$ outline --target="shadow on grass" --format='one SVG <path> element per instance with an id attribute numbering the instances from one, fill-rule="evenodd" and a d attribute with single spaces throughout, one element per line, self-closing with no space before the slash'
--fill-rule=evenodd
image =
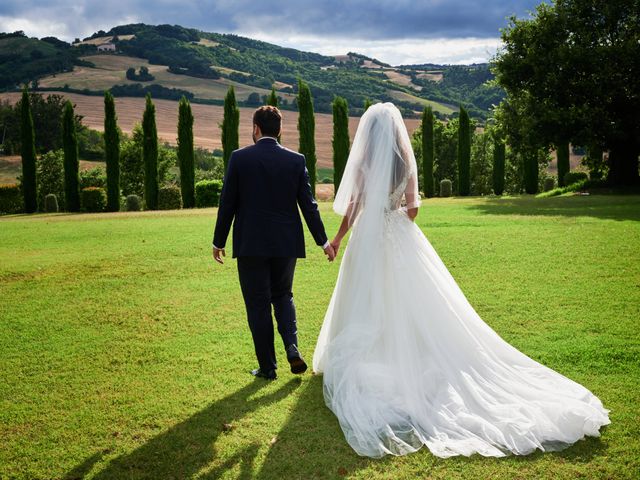
<path id="1" fill-rule="evenodd" d="M 358 456 L 348 444 L 335 416 L 325 405 L 323 396 L 322 377 L 313 375 L 305 384 L 297 403 L 289 417 L 278 434 L 276 443 L 271 447 L 256 477 L 260 479 L 274 479 L 291 478 L 318 479 L 348 477 L 358 470 L 366 467 L 373 461 L 385 464 L 393 462 L 392 458 L 373 460 Z"/>
<path id="2" fill-rule="evenodd" d="M 246 400 L 265 384 L 258 380 L 206 408 L 131 452 L 113 460 L 92 478 L 104 480 L 117 478 L 138 479 L 192 478 L 198 472 L 201 479 L 218 479 L 227 471 L 237 467 L 240 480 L 261 479 L 303 478 L 324 479 L 347 477 L 374 464 L 377 472 L 393 469 L 397 459 L 390 455 L 377 460 L 358 456 L 347 443 L 335 416 L 324 404 L 321 376 L 313 376 L 300 387 L 300 379 L 292 379 L 273 393 L 254 399 Z M 291 394 L 298 387 L 298 399 L 288 418 L 270 447 L 261 466 L 256 470 L 255 461 L 261 447 L 257 443 L 244 446 L 223 463 L 203 474 L 201 470 L 211 463 L 215 456 L 214 442 L 223 431 L 223 423 L 230 423 L 263 406 L 274 403 Z M 481 470 L 489 465 L 497 466 L 505 462 L 517 465 L 537 462 L 548 456 L 555 457 L 558 462 L 587 463 L 605 451 L 607 446 L 600 438 L 588 437 L 559 452 L 544 452 L 538 451 L 526 456 L 511 456 L 500 458 L 487 458 L 476 454 L 470 457 L 454 457 L 443 459 L 433 456 L 426 447 L 413 454 L 419 462 L 422 473 L 447 470 L 458 472 L 477 468 Z M 96 453 L 67 473 L 64 480 L 83 479 L 102 457 L 102 453 Z"/>
<path id="3" fill-rule="evenodd" d="M 640 221 L 640 195 L 597 195 L 593 196 L 559 197 L 537 198 L 530 196 L 507 198 L 490 197 L 481 202 L 471 204 L 468 208 L 478 210 L 485 214 L 500 215 L 565 216 L 569 217 L 586 216 L 604 219 L 623 220 L 633 220 Z"/>
<path id="4" fill-rule="evenodd" d="M 93 478 L 102 480 L 119 478 L 140 479 L 190 478 L 212 462 L 215 456 L 214 444 L 218 436 L 223 432 L 225 423 L 233 423 L 253 411 L 268 404 L 275 403 L 291 394 L 300 384 L 299 379 L 292 379 L 277 390 L 269 394 L 255 398 L 249 398 L 266 384 L 264 380 L 258 379 L 234 393 L 216 402 L 149 441 L 132 452 L 113 459 L 105 468 L 97 473 Z M 247 479 L 253 477 L 253 465 L 259 446 L 249 445 L 238 452 L 223 464 L 212 471 L 206 473 L 203 478 L 218 478 L 224 470 L 240 465 L 241 476 L 237 478 Z M 89 473 L 102 456 L 100 452 L 89 457 L 62 477 L 66 480 L 80 479 Z"/>

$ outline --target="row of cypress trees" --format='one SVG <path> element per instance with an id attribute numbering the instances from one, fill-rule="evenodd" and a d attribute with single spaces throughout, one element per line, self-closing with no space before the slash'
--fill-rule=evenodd
<path id="1" fill-rule="evenodd" d="M 423 175 L 423 189 L 426 197 L 430 198 L 435 195 L 434 174 L 435 163 L 434 116 L 431 106 L 426 106 L 423 112 L 421 120 Z M 458 167 L 458 191 L 462 197 L 470 194 L 470 173 L 471 141 L 470 120 L 467 112 L 461 105 L 459 118 L 457 163 Z M 494 193 L 499 196 L 504 192 L 505 177 L 505 143 L 499 138 L 495 138 L 493 154 L 493 173 L 492 180 Z"/>

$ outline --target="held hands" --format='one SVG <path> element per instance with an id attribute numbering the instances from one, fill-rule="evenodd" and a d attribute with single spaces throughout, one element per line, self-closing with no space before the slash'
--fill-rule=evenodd
<path id="1" fill-rule="evenodd" d="M 331 262 L 335 259 L 337 252 L 334 251 L 334 247 L 330 244 L 324 249 L 325 254 L 326 254 L 329 261 Z"/>

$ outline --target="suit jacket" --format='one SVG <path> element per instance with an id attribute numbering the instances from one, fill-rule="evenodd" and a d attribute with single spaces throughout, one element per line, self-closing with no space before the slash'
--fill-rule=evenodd
<path id="1" fill-rule="evenodd" d="M 236 150 L 231 154 L 220 197 L 218 214 L 212 243 L 219 248 L 224 248 L 233 220 L 233 256 L 305 257 L 304 234 L 298 206 L 304 217 L 307 225 L 317 245 L 322 246 L 328 240 L 319 213 L 317 203 L 313 198 L 304 156 L 281 146 L 274 138 L 262 138 L 254 145 Z"/>

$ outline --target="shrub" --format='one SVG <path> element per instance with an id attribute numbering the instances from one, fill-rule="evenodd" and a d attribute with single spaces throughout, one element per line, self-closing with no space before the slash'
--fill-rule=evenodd
<path id="1" fill-rule="evenodd" d="M 20 187 L 16 184 L 0 184 L 0 214 L 12 214 L 21 212 L 23 209 L 23 201 Z"/>
<path id="2" fill-rule="evenodd" d="M 45 196 L 44 201 L 44 211 L 48 213 L 56 213 L 60 210 L 59 209 L 57 198 L 55 194 L 51 193 Z"/>
<path id="3" fill-rule="evenodd" d="M 555 179 L 552 177 L 546 177 L 544 180 L 544 186 L 543 190 L 546 192 L 547 191 L 549 191 L 555 188 Z"/>
<path id="4" fill-rule="evenodd" d="M 141 200 L 139 196 L 134 194 L 131 194 L 126 197 L 125 203 L 125 207 L 126 211 L 140 211 L 141 209 Z"/>
<path id="5" fill-rule="evenodd" d="M 100 167 L 95 167 L 90 169 L 80 171 L 80 188 L 82 189 L 90 187 L 106 188 L 106 174 L 104 169 Z"/>
<path id="6" fill-rule="evenodd" d="M 175 186 L 166 186 L 160 188 L 158 194 L 158 209 L 163 210 L 179 209 L 183 207 L 182 206 L 181 192 L 179 188 Z"/>
<path id="7" fill-rule="evenodd" d="M 40 156 L 37 161 L 37 193 L 39 209 L 45 211 L 45 196 L 48 194 L 55 194 L 59 208 L 65 210 L 65 200 L 63 156 L 63 151 L 61 149 L 48 152 Z"/>
<path id="8" fill-rule="evenodd" d="M 82 210 L 86 212 L 103 212 L 106 206 L 106 193 L 104 189 L 99 187 L 88 187 L 81 190 L 81 202 Z"/>
<path id="9" fill-rule="evenodd" d="M 451 180 L 447 179 L 443 179 L 440 183 L 440 196 L 443 197 L 450 197 L 452 192 L 452 184 Z"/>
<path id="10" fill-rule="evenodd" d="M 565 186 L 567 186 L 584 180 L 588 179 L 588 175 L 586 172 L 576 171 L 568 171 L 564 176 L 563 180 Z"/>
<path id="11" fill-rule="evenodd" d="M 331 178 L 327 177 L 324 178 L 323 178 L 321 183 L 324 184 L 332 184 L 333 182 L 334 181 Z"/>
<path id="12" fill-rule="evenodd" d="M 200 208 L 218 206 L 219 198 L 222 187 L 222 182 L 218 180 L 202 180 L 196 184 L 195 188 L 196 192 L 196 207 Z"/>

